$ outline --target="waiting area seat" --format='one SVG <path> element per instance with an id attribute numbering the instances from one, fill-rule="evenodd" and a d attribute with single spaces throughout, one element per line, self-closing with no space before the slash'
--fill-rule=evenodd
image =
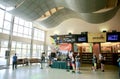
<path id="1" fill-rule="evenodd" d="M 40 59 L 36 58 L 28 58 L 30 59 L 26 58 L 22 58 L 24 59 L 17 59 L 17 65 L 25 65 L 26 63 L 26 65 L 34 63 L 40 63 Z"/>
<path id="2" fill-rule="evenodd" d="M 29 63 L 31 64 L 34 63 L 40 63 L 40 59 L 36 58 L 33 58 L 29 59 Z"/>
<path id="3" fill-rule="evenodd" d="M 24 59 L 17 59 L 17 65 L 24 65 Z"/>

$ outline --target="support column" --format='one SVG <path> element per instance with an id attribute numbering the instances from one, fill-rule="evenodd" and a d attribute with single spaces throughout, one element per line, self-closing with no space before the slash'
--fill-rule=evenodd
<path id="1" fill-rule="evenodd" d="M 13 33 L 14 21 L 14 16 L 12 16 L 11 26 L 9 35 L 8 46 L 8 50 L 6 50 L 9 54 L 8 55 L 6 59 L 7 59 L 7 61 L 6 65 L 9 66 L 10 64 L 10 58 L 11 52 L 12 40 Z"/>
<path id="2" fill-rule="evenodd" d="M 34 27 L 32 27 L 32 32 L 31 36 L 32 34 L 31 39 L 31 43 L 30 46 L 31 44 L 30 49 L 30 58 L 32 58 L 33 50 L 33 43 L 34 31 Z"/>

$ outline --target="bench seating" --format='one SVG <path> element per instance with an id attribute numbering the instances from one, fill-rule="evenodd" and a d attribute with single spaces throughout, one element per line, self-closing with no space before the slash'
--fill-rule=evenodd
<path id="1" fill-rule="evenodd" d="M 30 59 L 26 58 L 22 58 L 24 59 L 17 59 L 17 65 L 21 65 L 28 64 L 36 63 L 40 63 L 40 59 L 36 58 L 28 58 Z"/>

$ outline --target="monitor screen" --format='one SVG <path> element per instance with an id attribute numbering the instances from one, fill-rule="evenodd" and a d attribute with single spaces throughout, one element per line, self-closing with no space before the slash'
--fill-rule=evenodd
<path id="1" fill-rule="evenodd" d="M 86 41 L 86 37 L 78 37 L 78 41 L 81 42 L 82 42 Z"/>
<path id="2" fill-rule="evenodd" d="M 118 35 L 108 35 L 108 40 L 115 41 L 119 40 L 118 39 Z"/>
<path id="3" fill-rule="evenodd" d="M 87 36 L 85 35 L 83 36 L 79 35 L 77 39 L 79 43 L 80 42 L 87 42 Z"/>
<path id="4" fill-rule="evenodd" d="M 119 38 L 120 40 L 119 33 L 107 33 L 107 42 L 119 42 L 120 41 Z"/>

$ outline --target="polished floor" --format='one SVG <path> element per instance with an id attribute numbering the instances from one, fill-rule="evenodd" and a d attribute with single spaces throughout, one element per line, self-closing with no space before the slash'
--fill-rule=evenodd
<path id="1" fill-rule="evenodd" d="M 45 67 L 42 69 L 40 69 L 40 65 L 38 64 L 34 64 L 36 65 L 26 66 L 17 66 L 19 67 L 15 70 L 12 70 L 12 69 L 10 66 L 9 69 L 1 69 L 0 72 L 0 79 L 120 79 L 118 76 L 118 68 L 115 66 L 106 66 L 106 68 L 105 72 L 101 72 L 100 70 L 94 71 L 91 70 L 91 65 L 83 65 L 81 68 L 81 73 L 79 74 L 70 72 L 66 72 L 66 70 L 62 69 L 57 69 L 53 68 Z"/>

